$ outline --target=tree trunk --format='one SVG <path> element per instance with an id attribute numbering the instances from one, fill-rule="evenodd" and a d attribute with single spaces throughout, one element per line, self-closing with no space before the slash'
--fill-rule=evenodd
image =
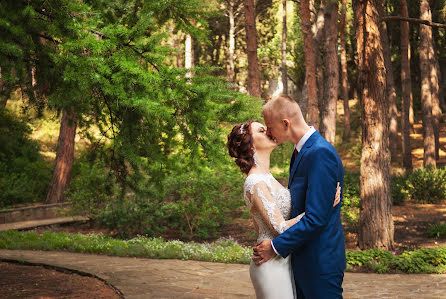
<path id="1" fill-rule="evenodd" d="M 336 1 L 327 5 L 325 12 L 325 20 L 324 33 L 325 37 L 324 46 L 324 54 L 326 78 L 326 85 L 324 89 L 324 106 L 321 125 L 321 132 L 324 138 L 332 144 L 334 145 L 336 133 L 336 119 L 337 105 L 339 81 L 339 72 L 337 50 L 337 37 L 338 5 Z"/>
<path id="2" fill-rule="evenodd" d="M 362 94 L 361 108 L 362 116 L 362 140 L 361 171 L 360 183 L 361 197 L 359 239 L 359 245 L 361 249 L 368 249 L 372 248 L 393 249 L 394 231 L 392 216 L 392 202 L 390 184 L 390 161 L 388 123 L 388 104 L 385 93 L 386 73 L 379 29 L 380 16 L 378 10 L 383 3 L 379 0 L 353 0 L 355 19 L 360 89 Z"/>
<path id="3" fill-rule="evenodd" d="M 410 65 L 410 54 L 409 31 L 409 22 L 401 22 L 401 34 L 400 38 L 401 48 L 401 71 L 402 93 L 402 101 L 401 124 L 402 147 L 403 163 L 403 167 L 407 170 L 412 169 L 412 161 L 410 139 L 410 135 L 411 127 L 409 114 L 410 112 L 410 107 L 412 100 L 411 74 Z M 401 17 L 408 17 L 407 0 L 400 0 Z"/>
<path id="4" fill-rule="evenodd" d="M 389 104 L 389 128 L 390 148 L 391 156 L 392 160 L 396 160 L 397 153 L 398 137 L 398 128 L 396 98 L 396 93 L 393 75 L 393 69 L 390 54 L 389 42 L 388 37 L 387 25 L 385 21 L 380 21 L 380 26 L 381 44 L 382 42 L 384 60 L 386 71 L 386 90 L 387 100 Z M 380 15 L 384 16 L 384 5 L 380 9 Z"/>
<path id="5" fill-rule="evenodd" d="M 345 26 L 346 22 L 346 0 L 342 0 L 342 6 L 341 13 L 339 30 L 340 34 L 340 50 L 341 72 L 341 91 L 344 107 L 344 125 L 343 140 L 346 141 L 350 138 L 350 111 L 349 106 L 348 83 L 347 63 L 346 46 Z"/>
<path id="6" fill-rule="evenodd" d="M 326 87 L 325 84 L 328 79 L 324 73 L 324 60 L 320 45 L 323 37 L 324 37 L 325 19 L 325 5 L 324 1 L 321 2 L 316 14 L 315 13 L 316 11 L 315 0 L 310 0 L 309 6 L 310 12 L 310 22 L 312 23 L 311 30 L 313 37 L 313 52 L 315 56 L 316 79 L 318 106 L 319 115 L 317 120 L 320 121 L 322 112 L 324 108 L 324 92 Z"/>
<path id="7" fill-rule="evenodd" d="M 58 203 L 64 201 L 64 193 L 69 186 L 74 158 L 74 148 L 76 131 L 77 121 L 77 117 L 72 108 L 68 110 L 64 109 L 63 111 L 58 141 L 55 166 L 52 179 L 49 188 L 45 203 Z"/>
<path id="8" fill-rule="evenodd" d="M 234 84 L 235 80 L 235 69 L 234 64 L 235 42 L 235 27 L 234 6 L 234 2 L 235 1 L 231 0 L 229 2 L 228 12 L 229 20 L 229 60 L 228 81 Z"/>
<path id="9" fill-rule="evenodd" d="M 288 94 L 288 90 L 287 69 L 286 60 L 287 40 L 287 21 L 286 0 L 282 0 L 283 11 L 283 15 L 282 42 L 282 67 L 281 65 L 282 76 L 283 94 Z"/>
<path id="10" fill-rule="evenodd" d="M 307 98 L 308 98 L 308 120 L 309 124 L 313 125 L 317 129 L 319 129 L 319 112 L 317 94 L 316 75 L 316 63 L 315 54 L 313 48 L 313 36 L 311 33 L 311 22 L 309 4 L 309 0 L 301 0 L 301 9 L 302 31 L 304 43 L 306 73 L 305 77 Z"/>
<path id="11" fill-rule="evenodd" d="M 432 32 L 431 27 L 421 24 L 420 27 L 420 44 L 419 48 L 420 58 L 421 86 L 421 96 L 423 115 L 423 131 L 424 153 L 424 166 L 436 167 L 435 146 L 435 139 L 433 117 L 433 105 L 432 101 L 431 78 L 430 74 L 431 70 L 430 50 L 429 49 L 432 44 Z M 428 0 L 420 0 L 420 18 L 426 20 L 431 20 L 431 14 Z"/>
<path id="12" fill-rule="evenodd" d="M 0 66 L 0 103 L 3 108 L 5 108 L 7 103 L 8 99 L 7 93 L 5 89 L 5 85 L 2 79 L 2 70 Z"/>
<path id="13" fill-rule="evenodd" d="M 261 97 L 260 79 L 260 75 L 258 63 L 257 50 L 257 46 L 256 25 L 255 20 L 256 16 L 254 0 L 245 0 L 246 35 L 247 41 L 248 63 L 248 88 L 249 94 L 255 97 Z"/>
<path id="14" fill-rule="evenodd" d="M 432 103 L 433 107 L 432 109 L 433 125 L 435 141 L 435 156 L 436 160 L 439 160 L 439 155 L 440 143 L 439 139 L 440 131 L 440 124 L 441 116 L 442 112 L 440 106 L 440 91 L 439 87 L 440 73 L 437 55 L 435 49 L 435 44 L 433 40 L 429 49 L 430 64 L 431 70 L 430 75 L 432 98 Z"/>
<path id="15" fill-rule="evenodd" d="M 188 69 L 188 70 L 192 68 L 194 63 L 193 42 L 192 38 L 190 34 L 186 34 L 185 47 L 185 68 Z M 186 75 L 186 77 L 190 78 L 192 77 L 192 73 L 189 71 L 188 71 Z"/>

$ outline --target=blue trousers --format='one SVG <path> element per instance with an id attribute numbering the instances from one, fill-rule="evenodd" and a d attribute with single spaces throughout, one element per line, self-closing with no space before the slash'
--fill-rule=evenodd
<path id="1" fill-rule="evenodd" d="M 343 298 L 342 295 L 343 290 L 342 285 L 344 274 L 343 272 L 337 272 L 333 273 L 323 274 L 316 277 L 311 277 L 300 279 L 296 279 L 297 299 L 322 299 Z"/>

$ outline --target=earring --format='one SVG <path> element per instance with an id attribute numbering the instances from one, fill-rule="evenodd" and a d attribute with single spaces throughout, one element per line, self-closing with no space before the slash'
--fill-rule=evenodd
<path id="1" fill-rule="evenodd" d="M 254 163 L 257 167 L 259 164 L 257 153 L 255 147 L 253 149 L 253 155 Z"/>

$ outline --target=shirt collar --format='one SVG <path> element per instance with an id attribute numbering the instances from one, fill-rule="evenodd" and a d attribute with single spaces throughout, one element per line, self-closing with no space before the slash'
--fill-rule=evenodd
<path id="1" fill-rule="evenodd" d="M 310 127 L 304 135 L 295 146 L 295 149 L 299 152 L 303 147 L 306 142 L 316 130 L 315 129 L 313 126 L 310 126 Z"/>

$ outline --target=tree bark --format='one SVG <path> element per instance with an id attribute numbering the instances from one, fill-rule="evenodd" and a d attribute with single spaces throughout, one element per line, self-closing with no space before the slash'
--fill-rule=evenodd
<path id="1" fill-rule="evenodd" d="M 409 31 L 409 22 L 401 22 L 401 34 L 400 38 L 401 50 L 401 71 L 402 93 L 402 101 L 401 124 L 403 167 L 407 170 L 412 169 L 412 160 L 410 140 L 410 135 L 411 127 L 409 115 L 410 111 L 410 107 L 412 100 L 411 74 L 410 65 L 410 54 Z M 401 12 L 400 12 L 403 17 L 408 17 L 408 9 L 406 0 L 399 0 Z"/>
<path id="2" fill-rule="evenodd" d="M 77 121 L 77 116 L 71 107 L 63 110 L 61 123 L 56 155 L 56 161 L 52 179 L 50 184 L 45 203 L 56 203 L 63 202 L 65 196 L 64 193 L 69 186 L 74 158 L 74 149 Z"/>
<path id="3" fill-rule="evenodd" d="M 342 5 L 340 21 L 339 29 L 340 37 L 340 50 L 341 72 L 341 91 L 344 107 L 344 125 L 343 140 L 346 141 L 350 138 L 350 111 L 349 106 L 348 83 L 347 63 L 346 44 L 346 36 L 345 32 L 346 16 L 346 0 L 342 0 Z"/>
<path id="4" fill-rule="evenodd" d="M 433 117 L 433 105 L 432 101 L 431 78 L 430 74 L 431 68 L 430 52 L 429 48 L 432 44 L 432 31 L 430 27 L 426 25 L 420 25 L 420 44 L 419 48 L 420 58 L 421 86 L 421 96 L 423 115 L 423 132 L 424 154 L 424 167 L 436 167 L 435 146 L 435 139 Z M 420 0 L 420 18 L 430 21 L 431 19 L 431 13 L 428 0 Z"/>
<path id="5" fill-rule="evenodd" d="M 234 64 L 235 44 L 235 25 L 234 6 L 234 2 L 233 0 L 229 0 L 228 14 L 229 18 L 229 60 L 228 81 L 234 84 L 235 80 L 235 68 Z"/>
<path id="6" fill-rule="evenodd" d="M 362 139 L 361 172 L 360 182 L 361 196 L 359 239 L 359 245 L 361 249 L 379 248 L 384 249 L 393 249 L 394 229 L 392 217 L 392 204 L 390 184 L 390 162 L 388 120 L 388 103 L 385 98 L 386 73 L 379 29 L 379 8 L 383 3 L 379 0 L 353 0 L 355 19 L 360 89 L 362 94 L 361 108 L 362 116 Z"/>
<path id="7" fill-rule="evenodd" d="M 316 75 L 316 63 L 315 54 L 313 48 L 313 36 L 311 33 L 311 21 L 309 5 L 309 0 L 301 0 L 301 9 L 302 31 L 304 43 L 306 73 L 305 77 L 306 87 L 306 92 L 308 100 L 308 122 L 312 125 L 317 129 L 319 129 L 319 112 L 317 94 Z"/>
<path id="8" fill-rule="evenodd" d="M 396 93 L 393 74 L 393 69 L 390 54 L 387 26 L 385 22 L 381 20 L 380 25 L 380 29 L 381 41 L 383 49 L 383 53 L 386 70 L 386 88 L 387 100 L 389 104 L 389 128 L 390 148 L 391 156 L 392 160 L 396 160 L 397 153 L 398 137 L 398 127 L 396 99 Z M 380 14 L 384 16 L 384 5 L 380 9 Z"/>
<path id="9" fill-rule="evenodd" d="M 337 37 L 338 5 L 336 1 L 328 4 L 325 10 L 325 20 L 324 33 L 325 37 L 324 46 L 324 54 L 326 78 L 326 85 L 324 89 L 324 105 L 321 126 L 321 132 L 323 137 L 332 144 L 334 145 L 336 133 L 336 120 L 337 104 L 339 84 L 339 72 L 337 50 Z"/>
<path id="10" fill-rule="evenodd" d="M 193 42 L 193 40 L 190 34 L 186 34 L 185 47 L 185 68 L 189 70 L 193 67 L 194 63 Z M 189 71 L 188 71 L 186 75 L 186 77 L 190 78 L 192 77 L 192 73 Z"/>
<path id="11" fill-rule="evenodd" d="M 437 55 L 435 49 L 435 44 L 433 39 L 429 48 L 430 65 L 431 69 L 430 75 L 432 98 L 432 105 L 433 105 L 432 109 L 433 125 L 435 141 L 435 156 L 436 160 L 439 160 L 439 155 L 440 143 L 439 139 L 440 131 L 440 124 L 441 116 L 442 112 L 440 106 L 440 90 L 439 86 L 440 74 Z"/>
<path id="12" fill-rule="evenodd" d="M 261 97 L 260 78 L 259 65 L 258 67 L 257 46 L 256 25 L 255 21 L 256 15 L 254 0 L 245 0 L 246 35 L 247 41 L 248 63 L 248 88 L 249 94 L 255 97 Z"/>
<path id="13" fill-rule="evenodd" d="M 283 23 L 282 34 L 282 67 L 281 65 L 282 76 L 283 94 L 288 94 L 288 90 L 287 69 L 286 61 L 287 39 L 287 11 L 286 0 L 282 0 L 283 14 L 283 18 L 282 25 Z"/>

